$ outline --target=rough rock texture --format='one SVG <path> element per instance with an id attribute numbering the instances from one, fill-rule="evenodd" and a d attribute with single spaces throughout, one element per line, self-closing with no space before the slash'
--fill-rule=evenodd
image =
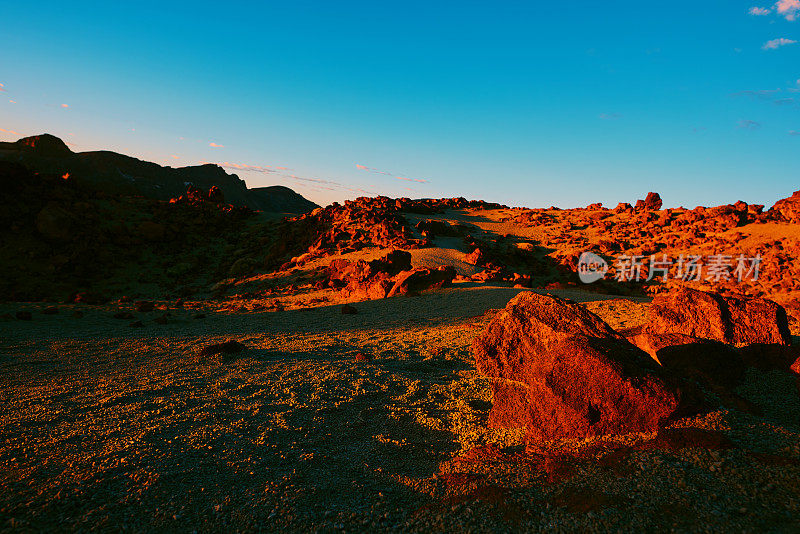
<path id="1" fill-rule="evenodd" d="M 456 276 L 456 271 L 454 267 L 450 266 L 442 266 L 435 270 L 424 268 L 419 268 L 404 272 L 395 277 L 395 281 L 386 297 L 401 295 L 427 290 L 436 289 L 449 285 Z"/>
<path id="2" fill-rule="evenodd" d="M 637 211 L 641 210 L 656 211 L 661 209 L 662 205 L 662 200 L 659 194 L 654 192 L 649 192 L 644 200 L 638 200 L 635 207 Z"/>
<path id="3" fill-rule="evenodd" d="M 525 292 L 512 299 L 473 342 L 472 348 L 478 371 L 498 379 L 495 383 L 495 400 L 491 422 L 495 424 L 523 424 L 527 429 L 528 440 L 534 442 L 638 431 L 654 431 L 679 408 L 679 393 L 668 385 L 660 368 L 648 355 L 630 343 L 599 318 L 578 304 L 548 295 Z"/>
<path id="4" fill-rule="evenodd" d="M 331 261 L 328 267 L 328 274 L 331 286 L 341 288 L 342 295 L 350 298 L 377 299 L 444 287 L 452 282 L 456 275 L 455 267 L 443 266 L 434 270 L 423 268 L 411 269 L 411 255 L 406 251 L 394 250 L 382 258 L 368 262 L 361 260 L 355 262 L 339 259 Z"/>
<path id="5" fill-rule="evenodd" d="M 774 302 L 764 299 L 741 299 L 685 288 L 657 295 L 651 304 L 648 314 L 648 324 L 646 330 L 651 334 L 679 334 L 696 338 L 712 340 L 738 345 L 758 343 L 789 345 L 791 341 L 785 309 Z"/>
<path id="6" fill-rule="evenodd" d="M 792 196 L 777 201 L 769 211 L 770 215 L 777 219 L 789 222 L 798 222 L 800 219 L 800 191 L 795 191 Z"/>

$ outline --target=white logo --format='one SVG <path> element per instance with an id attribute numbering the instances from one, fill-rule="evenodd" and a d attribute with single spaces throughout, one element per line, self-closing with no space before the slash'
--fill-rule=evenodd
<path id="1" fill-rule="evenodd" d="M 582 283 L 589 284 L 604 278 L 608 270 L 608 265 L 606 261 L 596 254 L 587 251 L 582 253 L 578 262 L 578 275 Z"/>

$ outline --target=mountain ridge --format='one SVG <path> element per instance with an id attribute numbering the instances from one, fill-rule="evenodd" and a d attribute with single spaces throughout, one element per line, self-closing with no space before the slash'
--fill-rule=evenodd
<path id="1" fill-rule="evenodd" d="M 213 164 L 179 167 L 163 166 L 109 150 L 74 152 L 58 137 L 47 133 L 23 138 L 15 142 L 0 142 L 0 161 L 20 163 L 34 172 L 64 175 L 68 174 L 83 185 L 108 193 L 136 196 L 166 201 L 179 196 L 190 186 L 206 190 L 216 185 L 222 192 L 226 202 L 238 207 L 246 207 L 257 210 L 296 214 L 308 212 L 320 206 L 285 186 L 273 186 L 250 188 L 237 174 L 229 174 L 220 166 Z"/>

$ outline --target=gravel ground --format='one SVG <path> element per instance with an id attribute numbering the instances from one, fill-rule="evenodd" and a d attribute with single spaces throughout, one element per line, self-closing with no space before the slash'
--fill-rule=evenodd
<path id="1" fill-rule="evenodd" d="M 0 531 L 401 531 L 405 532 L 562 531 L 799 531 L 800 523 L 800 400 L 793 375 L 752 370 L 738 392 L 759 409 L 745 412 L 722 408 L 697 418 L 677 421 L 673 428 L 693 432 L 690 446 L 638 434 L 554 445 L 546 450 L 525 452 L 522 430 L 490 430 L 485 427 L 492 399 L 488 380 L 476 373 L 468 347 L 473 337 L 518 290 L 484 287 L 463 287 L 420 296 L 357 303 L 358 315 L 342 315 L 338 306 L 267 313 L 222 313 L 209 307 L 204 318 L 193 318 L 203 309 L 172 309 L 166 325 L 153 322 L 167 310 L 136 314 L 132 307 L 60 305 L 58 315 L 42 315 L 45 305 L 0 305 L 0 456 Z M 606 299 L 585 304 L 618 329 L 641 324 L 648 303 Z M 199 354 L 202 346 L 234 338 L 249 348 L 227 360 Z M 31 322 L 10 319 L 19 309 L 33 312 Z M 134 319 L 114 319 L 113 314 L 130 310 Z M 598 295 L 570 294 L 576 301 Z"/>

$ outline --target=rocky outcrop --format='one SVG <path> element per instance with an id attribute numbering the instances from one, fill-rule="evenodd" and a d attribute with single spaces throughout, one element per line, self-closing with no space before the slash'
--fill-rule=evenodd
<path id="1" fill-rule="evenodd" d="M 495 399 L 490 424 L 502 426 L 525 426 L 529 441 L 544 441 L 619 433 L 656 431 L 679 407 L 680 394 L 668 384 L 660 367 L 645 353 L 630 343 L 599 318 L 578 304 L 552 296 L 523 291 L 509 303 L 474 341 L 472 347 L 479 372 L 494 378 Z"/>
<path id="2" fill-rule="evenodd" d="M 687 288 L 657 295 L 649 307 L 647 333 L 658 335 L 668 335 L 677 334 L 694 338 L 718 341 L 739 346 L 757 343 L 787 345 L 791 342 L 786 311 L 783 307 L 767 299 L 743 299 L 705 292 Z"/>
<path id="3" fill-rule="evenodd" d="M 788 222 L 800 222 L 800 191 L 795 191 L 791 196 L 777 201 L 768 212 L 772 218 Z"/>
<path id="4" fill-rule="evenodd" d="M 662 200 L 659 194 L 654 192 L 649 192 L 644 200 L 638 200 L 636 203 L 635 210 L 638 211 L 642 210 L 651 211 L 657 211 L 661 209 L 662 205 Z"/>
<path id="5" fill-rule="evenodd" d="M 410 252 L 396 250 L 379 259 L 370 261 L 359 260 L 355 262 L 339 259 L 331 261 L 328 268 L 328 275 L 331 287 L 340 288 L 343 296 L 354 299 L 377 299 L 400 295 L 405 295 L 427 290 L 437 289 L 448 285 L 456 275 L 455 269 L 448 265 L 435 270 L 420 268 L 412 269 Z"/>

